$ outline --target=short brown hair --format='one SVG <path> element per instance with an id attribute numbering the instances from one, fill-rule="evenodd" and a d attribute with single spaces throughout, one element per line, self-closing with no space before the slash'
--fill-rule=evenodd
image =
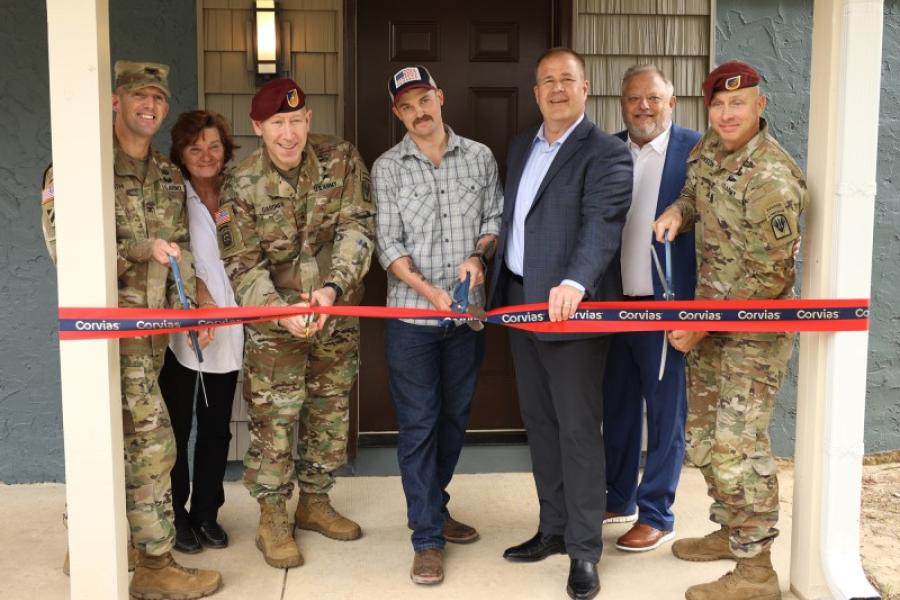
<path id="1" fill-rule="evenodd" d="M 544 52 L 538 59 L 535 64 L 535 76 L 537 80 L 537 72 L 541 63 L 547 59 L 559 55 L 567 55 L 575 58 L 581 70 L 582 77 L 586 80 L 586 68 L 584 58 L 575 51 L 567 47 L 553 47 Z"/>
<path id="2" fill-rule="evenodd" d="M 224 117 L 216 112 L 201 110 L 195 110 L 180 114 L 171 131 L 172 144 L 170 150 L 170 159 L 182 172 L 185 178 L 189 179 L 190 175 L 186 168 L 182 159 L 182 155 L 185 149 L 196 141 L 204 129 L 214 127 L 218 130 L 224 149 L 224 162 L 228 163 L 233 157 L 234 152 L 239 146 L 235 145 L 231 133 L 230 127 Z"/>

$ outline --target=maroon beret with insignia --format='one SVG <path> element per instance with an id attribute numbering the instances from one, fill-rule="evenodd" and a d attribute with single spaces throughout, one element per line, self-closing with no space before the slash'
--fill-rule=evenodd
<path id="1" fill-rule="evenodd" d="M 733 91 L 739 89 L 757 86 L 762 78 L 753 66 L 741 61 L 733 60 L 720 65 L 707 76 L 702 85 L 705 106 L 709 107 L 715 92 L 722 91 Z"/>
<path id="2" fill-rule="evenodd" d="M 266 120 L 277 113 L 292 112 L 305 107 L 305 95 L 301 88 L 293 80 L 286 78 L 278 78 L 270 81 L 260 88 L 252 99 L 250 115 L 251 119 L 261 122 Z"/>

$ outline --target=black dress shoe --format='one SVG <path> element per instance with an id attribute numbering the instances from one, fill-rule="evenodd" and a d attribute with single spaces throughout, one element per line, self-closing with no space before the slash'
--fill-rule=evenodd
<path id="1" fill-rule="evenodd" d="M 204 546 L 218 549 L 228 547 L 228 536 L 221 526 L 214 520 L 207 520 L 193 526 L 200 543 Z"/>
<path id="2" fill-rule="evenodd" d="M 534 537 L 527 541 L 519 545 L 508 548 L 503 554 L 504 558 L 511 561 L 528 562 L 534 562 L 542 560 L 550 555 L 566 553 L 565 544 L 563 536 L 557 535 L 546 535 L 538 531 Z"/>
<path id="3" fill-rule="evenodd" d="M 180 552 L 188 554 L 194 554 L 199 552 L 203 549 L 197 536 L 192 528 L 188 525 L 176 526 L 176 532 L 174 549 Z"/>
<path id="4" fill-rule="evenodd" d="M 600 591 L 600 585 L 596 563 L 585 560 L 575 559 L 571 559 L 570 570 L 567 585 L 567 592 L 570 598 L 577 600 L 589 600 L 595 597 Z"/>

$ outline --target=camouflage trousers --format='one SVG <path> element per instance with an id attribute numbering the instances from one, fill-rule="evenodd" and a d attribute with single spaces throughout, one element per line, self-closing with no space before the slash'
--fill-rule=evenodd
<path id="1" fill-rule="evenodd" d="M 777 472 L 770 446 L 768 429 L 776 395 L 783 379 L 792 348 L 793 335 L 779 334 L 770 342 L 723 335 L 712 334 L 703 339 L 687 357 L 689 409 L 686 427 L 686 458 L 702 470 L 711 497 L 710 520 L 729 529 L 731 550 L 738 557 L 750 558 L 769 548 L 778 534 L 777 524 L 779 505 Z"/>
<path id="2" fill-rule="evenodd" d="M 123 351 L 120 360 L 125 462 L 126 511 L 134 546 L 150 555 L 158 557 L 172 549 L 175 535 L 170 473 L 176 458 L 175 440 L 168 413 L 158 386 L 158 361 L 151 354 L 128 354 Z M 121 344 L 124 350 L 129 343 L 123 340 Z"/>
<path id="3" fill-rule="evenodd" d="M 324 329 L 309 340 L 282 335 L 263 334 L 251 327 L 247 328 L 245 350 L 243 396 L 248 403 L 250 444 L 244 460 L 244 483 L 254 498 L 281 496 L 286 499 L 291 497 L 293 488 L 292 475 L 296 472 L 301 493 L 326 493 L 334 484 L 333 472 L 346 462 L 349 427 L 349 392 L 357 375 L 359 335 L 358 318 L 330 317 Z M 298 421 L 297 464 L 293 459 L 293 428 Z"/>

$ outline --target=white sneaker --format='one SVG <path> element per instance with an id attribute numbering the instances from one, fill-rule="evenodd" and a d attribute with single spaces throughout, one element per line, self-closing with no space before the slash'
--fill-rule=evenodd
<path id="1" fill-rule="evenodd" d="M 631 523 L 636 521 L 638 517 L 638 511 L 633 512 L 635 513 L 627 514 L 611 512 L 606 512 L 604 515 L 603 524 Z"/>

